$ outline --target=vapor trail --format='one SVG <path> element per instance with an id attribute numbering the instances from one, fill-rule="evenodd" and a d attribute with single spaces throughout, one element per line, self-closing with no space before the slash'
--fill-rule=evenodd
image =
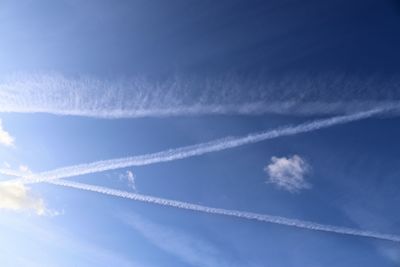
<path id="1" fill-rule="evenodd" d="M 261 214 L 235 210 L 230 210 L 219 208 L 209 207 L 201 205 L 184 202 L 162 198 L 134 193 L 112 189 L 106 187 L 84 184 L 76 182 L 61 180 L 49 181 L 49 183 L 66 187 L 89 191 L 133 200 L 143 202 L 182 209 L 206 213 L 210 214 L 227 216 L 276 224 L 311 230 L 363 237 L 372 238 L 395 242 L 400 242 L 400 236 L 392 234 L 385 234 L 364 230 L 322 224 L 306 221 L 265 214 Z"/>
<path id="2" fill-rule="evenodd" d="M 288 126 L 260 133 L 252 134 L 242 137 L 229 137 L 195 145 L 148 154 L 124 158 L 114 159 L 65 167 L 37 174 L 26 175 L 21 178 L 12 180 L 12 181 L 26 183 L 35 183 L 82 175 L 117 169 L 135 166 L 141 166 L 164 162 L 172 161 L 224 150 L 258 142 L 283 136 L 288 136 L 312 131 L 340 124 L 348 123 L 354 121 L 363 119 L 385 112 L 392 111 L 399 106 L 390 106 L 390 107 L 375 109 L 350 115 L 340 116 L 326 119 L 322 119 L 304 123 L 296 126 Z M 6 174 L 7 170 L 0 170 L 0 173 Z"/>
<path id="3" fill-rule="evenodd" d="M 123 118 L 211 115 L 216 114 L 240 114 L 244 115 L 271 114 L 309 115 L 348 114 L 392 104 L 399 103 L 400 95 L 398 78 L 383 76 L 363 78 L 338 74 L 320 76 L 301 74 L 282 77 L 271 75 L 260 77 L 244 77 L 233 73 L 216 77 L 191 77 L 176 75 L 163 79 L 136 76 L 130 78 L 100 79 L 89 76 L 71 76 L 58 73 L 19 73 L 0 76 L 0 113 L 43 113 L 113 119 Z"/>

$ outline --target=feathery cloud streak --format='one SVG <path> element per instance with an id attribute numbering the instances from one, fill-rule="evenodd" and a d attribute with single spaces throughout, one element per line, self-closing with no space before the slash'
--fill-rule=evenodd
<path id="1" fill-rule="evenodd" d="M 230 261 L 225 260 L 222 251 L 211 243 L 204 240 L 198 236 L 193 236 L 181 230 L 168 227 L 148 220 L 139 215 L 131 213 L 127 215 L 121 216 L 121 221 L 130 226 L 138 232 L 150 242 L 160 249 L 170 254 L 175 256 L 184 262 L 191 266 L 211 267 L 218 266 L 222 267 L 223 266 L 240 266 Z"/>
<path id="2" fill-rule="evenodd" d="M 324 128 L 368 118 L 372 116 L 391 111 L 398 108 L 398 106 L 390 106 L 385 108 L 375 109 L 350 115 L 339 116 L 331 118 L 317 120 L 300 124 L 296 126 L 288 126 L 260 133 L 253 134 L 243 137 L 230 137 L 200 144 L 148 154 L 137 156 L 101 161 L 85 164 L 71 166 L 31 175 L 26 175 L 22 178 L 11 180 L 12 181 L 26 183 L 35 183 L 76 176 L 129 167 L 148 165 L 157 163 L 177 160 L 202 155 L 208 153 L 220 151 L 275 138 L 309 132 Z M 8 170 L 0 170 L 0 173 L 6 174 L 11 172 Z"/>
<path id="3" fill-rule="evenodd" d="M 80 183 L 76 182 L 61 180 L 56 181 L 50 181 L 49 183 L 66 187 L 109 195 L 133 200 L 143 202 L 182 209 L 216 215 L 220 215 L 264 222 L 311 230 L 316 231 L 320 231 L 339 234 L 348 235 L 378 239 L 395 242 L 400 242 L 400 235 L 386 234 L 369 231 L 316 223 L 312 222 L 264 214 L 234 210 L 230 210 L 219 208 L 209 207 L 201 205 L 151 196 L 117 190 L 105 187 Z"/>
<path id="4" fill-rule="evenodd" d="M 207 78 L 185 78 L 177 76 L 162 80 L 153 80 L 142 77 L 136 77 L 129 79 L 102 80 L 86 76 L 73 77 L 55 73 L 43 74 L 16 75 L 5 77 L 0 77 L 0 112 L 35 113 L 44 113 L 105 118 L 126 118 L 172 116 L 202 115 L 211 114 L 245 114 L 249 115 L 270 113 L 298 115 L 323 114 L 349 114 L 400 102 L 400 92 L 396 85 L 399 81 L 388 78 L 351 78 L 341 75 L 324 76 L 318 77 L 307 75 L 291 75 L 287 77 L 252 78 L 246 79 L 231 75 L 213 79 Z"/>

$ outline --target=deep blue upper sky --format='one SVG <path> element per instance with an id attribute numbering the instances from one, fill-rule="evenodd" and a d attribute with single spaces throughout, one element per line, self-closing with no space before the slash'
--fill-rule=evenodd
<path id="1" fill-rule="evenodd" d="M 207 1 L 107 1 L 79 1 L 75 0 L 61 1 L 34 1 L 24 0 L 17 3 L 13 1 L 2 1 L 0 34 L 3 38 L 0 47 L 0 71 L 36 71 L 44 70 L 105 75 L 130 75 L 138 73 L 164 75 L 176 72 L 203 73 L 215 74 L 228 71 L 251 72 L 269 71 L 278 72 L 299 71 L 324 72 L 380 72 L 397 73 L 399 69 L 400 21 L 400 3 L 394 0 L 351 0 L 319 1 L 315 0 L 253 1 Z"/>

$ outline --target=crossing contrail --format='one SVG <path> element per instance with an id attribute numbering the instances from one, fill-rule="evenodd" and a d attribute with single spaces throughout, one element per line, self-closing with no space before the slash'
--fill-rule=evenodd
<path id="1" fill-rule="evenodd" d="M 177 160 L 233 148 L 266 140 L 285 136 L 289 136 L 314 131 L 316 130 L 363 119 L 386 112 L 392 111 L 399 106 L 387 106 L 389 107 L 370 110 L 350 115 L 339 116 L 326 119 L 321 119 L 310 122 L 303 123 L 296 126 L 287 126 L 264 132 L 252 134 L 242 137 L 230 137 L 216 140 L 209 142 L 148 154 L 124 158 L 114 159 L 94 162 L 92 163 L 75 165 L 61 168 L 36 174 L 25 175 L 21 178 L 19 178 L 11 181 L 26 183 L 35 183 L 88 174 L 129 167 L 146 165 Z M 10 171 L 6 170 L 0 170 L 0 173 L 5 174 Z"/>
<path id="2" fill-rule="evenodd" d="M 128 192 L 95 185 L 90 185 L 71 181 L 61 180 L 53 181 L 49 181 L 48 183 L 81 190 L 89 191 L 122 198 L 164 206 L 216 215 L 221 215 L 240 218 L 242 219 L 253 220 L 281 225 L 317 231 L 321 231 L 325 232 L 371 238 L 395 242 L 400 242 L 400 235 L 386 234 L 363 230 L 337 226 L 322 224 L 306 221 L 265 214 L 261 214 L 249 212 L 210 207 L 191 203 L 173 200 L 151 196 Z"/>

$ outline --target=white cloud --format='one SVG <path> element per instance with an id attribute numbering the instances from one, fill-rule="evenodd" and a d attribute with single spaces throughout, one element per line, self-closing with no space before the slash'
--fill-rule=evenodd
<path id="1" fill-rule="evenodd" d="M 135 177 L 132 171 L 127 171 L 126 173 L 126 177 L 128 181 L 130 187 L 135 191 L 136 191 L 136 188 Z"/>
<path id="2" fill-rule="evenodd" d="M 20 212 L 23 211 L 32 211 L 38 215 L 55 215 L 57 214 L 47 209 L 43 199 L 39 197 L 33 195 L 28 187 L 21 183 L 0 183 L 0 209 Z"/>
<path id="3" fill-rule="evenodd" d="M 0 144 L 7 146 L 13 146 L 14 144 L 14 137 L 11 136 L 8 132 L 4 130 L 2 125 L 2 121 L 0 119 Z"/>
<path id="4" fill-rule="evenodd" d="M 136 183 L 135 178 L 136 180 L 134 173 L 131 171 L 129 170 L 125 173 L 120 175 L 119 178 L 122 180 L 127 180 L 128 184 L 128 185 L 132 190 L 136 192 L 137 190 Z"/>
<path id="5" fill-rule="evenodd" d="M 311 188 L 311 184 L 306 181 L 304 177 L 310 171 L 310 167 L 303 158 L 297 155 L 293 155 L 292 157 L 281 157 L 283 158 L 273 157 L 271 159 L 271 163 L 264 168 L 269 176 L 267 183 L 271 183 L 276 185 L 277 187 L 288 191 L 293 193 L 298 192 L 303 189 L 307 189 Z"/>
<path id="6" fill-rule="evenodd" d="M 6 181 L 0 183 L 0 210 L 9 210 L 19 212 L 32 212 L 36 214 L 41 216 L 46 215 L 51 216 L 55 216 L 60 214 L 59 212 L 50 210 L 47 209 L 44 201 L 42 198 L 31 193 L 30 188 L 25 185 L 25 184 L 17 182 L 10 182 Z M 9 173 L 4 173 L 7 175 L 14 175 L 21 176 L 32 173 L 29 167 L 25 165 L 20 165 L 18 171 L 13 170 L 9 168 Z"/>
<path id="7" fill-rule="evenodd" d="M 227 262 L 224 258 L 221 251 L 214 245 L 206 241 L 196 237 L 196 238 L 180 230 L 167 227 L 147 220 L 137 215 L 129 215 L 121 218 L 124 222 L 132 227 L 147 239 L 147 240 L 160 249 L 178 257 L 182 261 L 191 266 L 235 266 L 232 261 Z"/>
<path id="8" fill-rule="evenodd" d="M 24 165 L 20 165 L 19 167 L 19 171 L 25 174 L 27 173 L 31 173 L 31 171 L 28 166 Z"/>

